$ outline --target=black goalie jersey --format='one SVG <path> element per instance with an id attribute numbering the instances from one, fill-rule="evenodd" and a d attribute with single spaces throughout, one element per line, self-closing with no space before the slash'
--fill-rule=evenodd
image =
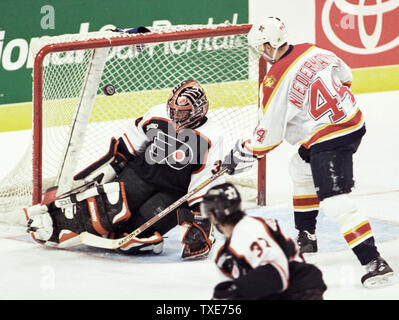
<path id="1" fill-rule="evenodd" d="M 129 127 L 122 137 L 130 152 L 137 157 L 128 165 L 133 167 L 138 175 L 146 181 L 154 184 L 161 190 L 183 195 L 194 188 L 212 175 L 221 163 L 223 155 L 222 146 L 223 142 L 221 132 L 212 120 L 205 117 L 193 128 L 188 128 L 177 130 L 174 124 L 167 114 L 165 105 L 158 105 L 149 110 L 144 116 L 137 119 L 133 125 Z M 211 183 L 210 185 L 188 199 L 189 206 L 199 201 L 204 193 L 215 184 Z M 219 178 L 217 183 L 223 182 L 224 178 Z"/>
<path id="2" fill-rule="evenodd" d="M 232 235 L 219 250 L 215 262 L 222 273 L 230 279 L 234 279 L 242 298 L 247 299 L 300 299 L 305 296 L 307 291 L 314 289 L 324 292 L 326 288 L 320 270 L 313 265 L 305 263 L 294 241 L 283 234 L 276 220 L 269 218 L 264 219 L 252 217 L 245 215 L 235 227 Z"/>

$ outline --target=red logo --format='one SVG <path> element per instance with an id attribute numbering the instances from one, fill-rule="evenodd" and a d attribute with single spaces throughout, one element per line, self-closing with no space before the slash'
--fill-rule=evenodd
<path id="1" fill-rule="evenodd" d="M 266 131 L 265 129 L 257 129 L 256 131 L 256 135 L 259 137 L 255 140 L 257 140 L 257 142 L 262 143 L 265 137 Z"/>
<path id="2" fill-rule="evenodd" d="M 316 44 L 320 47 L 333 51 L 351 67 L 363 67 L 393 65 L 399 64 L 399 30 L 398 26 L 399 16 L 399 0 L 316 0 Z"/>

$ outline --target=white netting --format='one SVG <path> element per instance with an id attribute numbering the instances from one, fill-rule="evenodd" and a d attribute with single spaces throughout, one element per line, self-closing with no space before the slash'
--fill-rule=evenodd
<path id="1" fill-rule="evenodd" d="M 81 170 L 107 152 L 111 137 L 119 137 L 125 129 L 129 121 L 141 115 L 154 105 L 165 103 L 174 85 L 186 79 L 194 79 L 200 82 L 204 87 L 210 102 L 209 116 L 216 120 L 230 144 L 225 146 L 226 150 L 232 147 L 237 138 L 248 135 L 255 125 L 256 116 L 258 71 L 257 62 L 248 51 L 246 33 L 221 37 L 207 37 L 169 42 L 150 43 L 143 45 L 118 46 L 109 48 L 108 56 L 95 99 L 88 128 L 85 135 L 83 149 L 77 164 L 77 170 Z M 92 49 L 51 53 L 44 60 L 43 75 L 43 147 L 42 159 L 43 190 L 53 185 L 62 164 L 64 148 L 69 138 L 70 125 L 84 85 L 84 81 L 92 54 Z M 0 182 L 0 212 L 8 212 L 31 204 L 32 190 L 32 150 L 30 149 L 16 168 Z M 34 52 L 38 52 L 46 44 L 78 41 L 102 38 L 113 39 L 112 37 L 135 37 L 136 35 L 117 34 L 112 32 L 82 34 L 43 38 L 41 43 L 34 45 Z M 207 26 L 177 26 L 166 29 L 157 29 L 148 34 L 174 32 L 181 30 L 197 30 L 211 27 Z M 113 96 L 104 95 L 103 89 L 108 84 L 112 84 L 117 91 Z"/>

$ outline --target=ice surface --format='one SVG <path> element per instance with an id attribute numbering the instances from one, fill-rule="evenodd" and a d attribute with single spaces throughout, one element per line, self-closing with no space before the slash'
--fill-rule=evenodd
<path id="1" fill-rule="evenodd" d="M 111 252 L 83 247 L 67 250 L 47 248 L 34 243 L 20 227 L 0 226 L 0 299 L 83 299 L 184 300 L 205 300 L 210 298 L 215 285 L 220 279 L 211 256 L 207 261 L 187 262 L 180 261 L 179 229 L 171 231 L 165 241 L 165 250 L 160 256 L 128 258 Z M 399 154 L 397 140 L 399 136 L 399 91 L 388 92 L 358 95 L 358 102 L 364 113 L 368 131 L 355 157 L 355 171 L 356 187 L 352 195 L 362 213 L 370 219 L 380 253 L 391 265 L 399 273 Z M 364 273 L 364 269 L 358 262 L 343 240 L 338 228 L 321 213 L 319 217 L 318 234 L 321 252 L 307 258 L 321 268 L 328 288 L 324 298 L 331 300 L 399 300 L 399 283 L 396 277 L 393 286 L 376 289 L 365 289 L 360 283 L 360 278 Z M 252 209 L 247 212 L 254 215 L 267 215 L 279 219 L 281 227 L 291 236 L 295 236 L 290 196 L 291 188 L 287 168 L 289 159 L 297 149 L 285 143 L 268 155 L 268 188 L 267 199 L 269 204 L 266 208 Z M 10 170 L 22 155 L 30 136 L 29 132 L 0 133 L 0 147 L 2 151 L 0 161 L 0 177 Z M 222 242 L 219 234 L 217 244 Z"/>

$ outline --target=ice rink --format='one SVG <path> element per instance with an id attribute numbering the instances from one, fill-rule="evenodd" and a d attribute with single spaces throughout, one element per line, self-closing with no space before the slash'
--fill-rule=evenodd
<path id="1" fill-rule="evenodd" d="M 179 258 L 181 247 L 178 239 L 179 231 L 174 229 L 165 240 L 165 250 L 160 256 L 125 257 L 100 250 L 84 247 L 69 250 L 51 249 L 32 242 L 22 227 L 0 225 L 0 299 L 53 299 L 146 300 L 206 300 L 211 297 L 213 288 L 220 279 L 211 256 L 207 261 L 191 262 L 181 262 Z M 399 274 L 399 151 L 398 147 L 399 91 L 358 95 L 358 104 L 364 113 L 368 131 L 354 159 L 356 185 L 352 196 L 361 212 L 370 219 L 379 252 Z M 392 286 L 376 289 L 365 289 L 359 281 L 365 271 L 346 244 L 336 226 L 321 213 L 319 217 L 318 235 L 320 252 L 307 258 L 322 270 L 328 289 L 325 294 L 325 300 L 399 300 L 399 283 L 396 275 Z M 288 161 L 297 149 L 285 143 L 268 155 L 268 207 L 248 210 L 249 214 L 270 216 L 279 219 L 281 227 L 291 237 L 297 236 L 294 229 L 290 195 L 291 187 L 287 169 Z M 30 134 L 29 132 L 0 133 L 0 146 L 2 154 L 0 161 L 0 178 L 14 166 L 25 150 Z M 221 243 L 220 234 L 216 246 Z"/>

